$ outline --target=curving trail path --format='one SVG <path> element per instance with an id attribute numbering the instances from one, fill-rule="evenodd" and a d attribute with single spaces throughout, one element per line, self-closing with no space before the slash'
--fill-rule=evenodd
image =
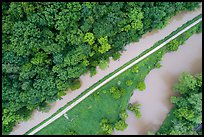
<path id="1" fill-rule="evenodd" d="M 82 83 L 82 87 L 79 89 L 73 92 L 68 93 L 67 95 L 63 97 L 63 100 L 59 100 L 54 103 L 52 103 L 52 107 L 49 113 L 44 113 L 36 111 L 33 114 L 32 119 L 26 122 L 23 122 L 16 126 L 12 133 L 10 134 L 23 134 L 31 128 L 38 124 L 50 116 L 60 108 L 77 96 L 86 89 L 102 78 L 106 75 L 113 71 L 144 51 L 145 50 L 149 48 L 157 41 L 163 38 L 168 35 L 174 30 L 190 19 L 196 16 L 202 12 L 202 9 L 200 9 L 192 12 L 188 12 L 183 15 L 181 14 L 173 18 L 176 19 L 180 19 L 176 21 L 172 20 L 164 29 L 160 30 L 153 34 L 150 33 L 146 35 L 145 34 L 141 40 L 140 38 L 140 42 L 135 43 L 127 45 L 127 51 L 122 53 L 122 55 L 119 61 L 110 61 L 109 66 L 105 71 L 98 70 L 97 74 L 91 78 L 90 79 L 89 74 L 88 74 L 81 76 Z M 83 97 L 85 97 L 91 94 L 91 92 L 90 92 Z M 66 111 L 70 109 L 72 107 L 68 106 L 70 107 L 66 109 Z M 62 114 L 65 112 L 64 110 Z M 86 84 L 83 83 L 87 82 L 86 83 Z"/>

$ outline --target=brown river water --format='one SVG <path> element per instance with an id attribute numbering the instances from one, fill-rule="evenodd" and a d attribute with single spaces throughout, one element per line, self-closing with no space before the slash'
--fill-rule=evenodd
<path id="1" fill-rule="evenodd" d="M 133 95 L 130 100 L 130 103 L 136 102 L 141 104 L 141 111 L 142 117 L 139 119 L 136 118 L 133 112 L 128 111 L 128 117 L 126 121 L 128 125 L 127 129 L 123 131 L 115 131 L 113 135 L 123 135 L 121 134 L 130 135 L 143 135 L 147 134 L 147 131 L 150 130 L 156 132 L 159 128 L 168 113 L 172 107 L 172 105 L 170 102 L 170 96 L 175 95 L 172 89 L 173 85 L 177 82 L 179 75 L 183 72 L 189 72 L 193 74 L 202 72 L 202 34 L 198 34 L 191 36 L 191 38 L 175 52 L 165 54 L 161 62 L 162 67 L 158 69 L 153 69 L 147 76 L 145 80 L 146 90 L 142 91 L 135 90 Z"/>
<path id="2" fill-rule="evenodd" d="M 159 69 L 155 69 L 150 72 L 147 76 L 145 80 L 146 86 L 146 90 L 142 92 L 137 92 L 137 89 L 131 98 L 130 102 L 138 102 L 142 104 L 141 109 L 142 116 L 138 121 L 133 114 L 134 113 L 128 112 L 129 116 L 126 121 L 129 126 L 124 132 L 116 131 L 112 134 L 146 134 L 147 130 L 151 130 L 156 131 L 159 127 L 172 106 L 169 101 L 169 97 L 173 94 L 171 89 L 172 85 L 176 82 L 178 76 L 181 72 L 185 71 L 194 73 L 202 71 L 202 34 L 194 35 L 187 41 L 185 45 L 180 47 L 179 50 L 173 53 L 167 53 L 163 58 L 161 63 L 162 67 Z M 156 31 L 153 31 L 144 35 L 139 42 L 133 43 L 126 46 L 126 51 L 123 52 L 120 59 L 116 61 L 110 60 L 109 67 L 105 70 L 101 70 L 97 67 L 97 74 L 91 78 L 89 74 L 85 74 L 80 77 L 82 85 L 79 89 L 72 92 L 68 91 L 61 101 L 59 100 L 51 104 L 51 110 L 47 113 L 40 112 L 36 110 L 33 113 L 32 117 L 27 121 L 21 122 L 15 126 L 13 130 L 10 134 L 13 135 L 21 135 L 41 122 L 49 117 L 59 109 L 72 100 L 89 87 L 95 83 L 108 74 L 112 72 L 127 62 L 140 54 L 147 49 L 151 47 L 154 43 L 167 36 L 173 31 L 180 26 L 189 20 L 202 13 L 202 8 L 199 9 L 192 12 L 187 12 L 179 14 L 171 19 L 168 25 L 164 29 Z"/>

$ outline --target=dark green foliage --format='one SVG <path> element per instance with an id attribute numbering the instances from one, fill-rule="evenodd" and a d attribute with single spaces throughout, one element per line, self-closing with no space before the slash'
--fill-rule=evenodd
<path id="1" fill-rule="evenodd" d="M 114 59 L 112 60 L 118 60 L 120 58 L 121 54 L 119 52 L 115 52 L 117 53 L 113 54 L 112 58 Z"/>
<path id="2" fill-rule="evenodd" d="M 156 133 L 157 135 L 161 134 L 172 135 L 195 135 L 199 134 L 195 131 L 195 129 L 201 122 L 202 124 L 202 73 L 194 75 L 192 75 L 188 73 L 181 73 L 183 74 L 179 77 L 179 81 L 174 85 L 174 91 L 179 93 L 181 95 L 179 96 L 172 96 L 170 101 L 174 104 L 174 108 L 167 117 L 163 124 L 160 128 Z"/>
<path id="3" fill-rule="evenodd" d="M 41 105 L 40 103 L 39 109 L 40 111 L 45 112 L 49 112 L 50 108 L 50 105 L 47 103 L 42 103 Z"/>
<path id="4" fill-rule="evenodd" d="M 72 83 L 71 88 L 71 90 L 75 90 L 80 88 L 81 85 L 80 80 L 76 80 Z"/>
<path id="5" fill-rule="evenodd" d="M 119 50 L 123 49 L 125 45 L 131 42 L 138 41 L 141 36 L 146 32 L 153 29 L 162 28 L 167 22 L 170 17 L 183 10 L 192 10 L 198 7 L 198 2 L 190 2 L 186 3 L 178 2 L 165 2 L 161 3 L 157 2 L 125 2 L 115 3 L 111 2 L 107 3 L 103 2 L 84 3 L 78 2 L 69 3 L 65 2 L 11 2 L 2 4 L 2 87 L 3 132 L 10 132 L 15 123 L 24 118 L 23 115 L 37 108 L 40 104 L 52 102 L 60 98 L 62 92 L 70 88 L 78 88 L 79 84 L 72 83 L 83 74 L 90 70 L 92 75 L 96 73 L 94 68 L 100 64 L 101 66 L 101 60 L 107 60 L 112 56 L 117 59 L 120 55 L 116 54 Z M 18 111 L 24 109 L 26 111 Z"/>

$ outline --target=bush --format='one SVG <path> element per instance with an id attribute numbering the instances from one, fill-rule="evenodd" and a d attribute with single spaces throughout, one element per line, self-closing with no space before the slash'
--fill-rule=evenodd
<path id="1" fill-rule="evenodd" d="M 122 112 L 121 110 L 119 117 L 120 115 L 121 120 L 126 120 L 127 116 L 128 118 L 128 114 L 124 109 Z"/>
<path id="2" fill-rule="evenodd" d="M 105 70 L 108 66 L 108 62 L 104 60 L 101 60 L 99 64 L 99 68 L 102 70 Z"/>
<path id="3" fill-rule="evenodd" d="M 71 90 L 75 90 L 80 88 L 81 87 L 81 83 L 79 79 L 77 80 L 75 80 L 71 86 Z"/>
<path id="4" fill-rule="evenodd" d="M 137 86 L 137 88 L 140 90 L 138 91 L 142 91 L 146 89 L 145 83 L 143 82 L 139 82 Z"/>
<path id="5" fill-rule="evenodd" d="M 126 85 L 129 86 L 130 86 L 134 83 L 133 82 L 132 80 L 128 80 L 127 82 L 126 80 Z"/>
<path id="6" fill-rule="evenodd" d="M 91 68 L 90 71 L 90 75 L 91 77 L 95 75 L 96 75 L 97 71 L 96 72 L 96 68 Z"/>
<path id="7" fill-rule="evenodd" d="M 115 125 L 115 129 L 123 131 L 127 128 L 128 124 L 127 123 L 126 124 L 124 120 L 122 120 L 118 121 Z"/>
<path id="8" fill-rule="evenodd" d="M 49 112 L 49 111 L 51 107 L 48 103 L 41 103 L 39 107 L 39 111 L 45 112 Z"/>
<path id="9" fill-rule="evenodd" d="M 134 103 L 134 104 L 129 103 L 128 108 L 130 111 L 134 112 L 136 117 L 139 118 L 142 116 L 140 110 L 139 109 L 141 108 L 138 108 L 142 105 L 138 104 Z"/>
<path id="10" fill-rule="evenodd" d="M 119 59 L 121 55 L 119 52 L 117 52 L 112 55 L 113 60 L 115 60 L 115 61 Z"/>
<path id="11" fill-rule="evenodd" d="M 131 71 L 134 73 L 138 73 L 139 71 L 139 69 L 137 65 L 136 65 L 132 67 Z"/>
<path id="12" fill-rule="evenodd" d="M 100 123 L 101 124 L 99 124 L 102 129 L 104 132 L 104 133 L 109 135 L 112 134 L 113 130 L 113 128 L 111 124 L 110 124 L 108 119 L 104 118 L 103 118 Z"/>

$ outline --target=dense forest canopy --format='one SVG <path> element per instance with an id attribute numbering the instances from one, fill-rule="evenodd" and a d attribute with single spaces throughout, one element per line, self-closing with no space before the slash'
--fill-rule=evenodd
<path id="1" fill-rule="evenodd" d="M 108 62 L 110 56 L 115 57 L 119 56 L 118 52 L 122 50 L 127 43 L 138 41 L 143 34 L 154 29 L 161 29 L 166 25 L 171 17 L 182 11 L 193 10 L 199 6 L 199 2 L 90 2 L 74 2 L 70 3 L 66 2 L 15 2 L 5 3 L 2 3 L 2 93 L 2 106 L 3 112 L 2 122 L 3 124 L 2 131 L 7 133 L 11 131 L 16 122 L 28 119 L 32 111 L 43 104 L 55 101 L 60 98 L 59 94 L 68 89 L 75 89 L 81 85 L 77 80 L 83 74 L 87 72 L 96 73 L 96 68 L 100 63 Z"/>

